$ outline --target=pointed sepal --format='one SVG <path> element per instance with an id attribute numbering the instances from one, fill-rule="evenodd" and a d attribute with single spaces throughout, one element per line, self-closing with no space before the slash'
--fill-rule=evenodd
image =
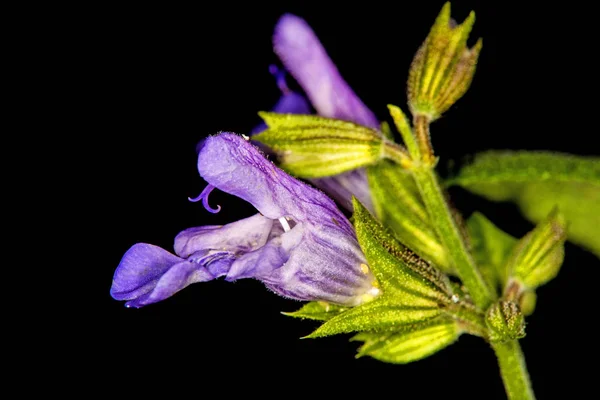
<path id="1" fill-rule="evenodd" d="M 343 312 L 329 320 L 307 337 L 314 338 L 344 333 L 364 331 L 398 331 L 410 326 L 443 316 L 444 306 L 454 304 L 457 300 L 453 292 L 448 277 L 421 259 L 414 253 L 396 241 L 390 233 L 375 220 L 359 201 L 353 198 L 354 214 L 353 218 L 359 243 L 367 259 L 369 266 L 375 277 L 380 292 L 375 299 Z"/>
<path id="2" fill-rule="evenodd" d="M 350 340 L 365 342 L 358 350 L 357 357 L 369 356 L 381 361 L 399 364 L 405 364 L 425 358 L 441 350 L 456 341 L 462 332 L 457 323 L 451 319 L 442 317 L 422 323 L 411 325 L 400 331 L 392 332 L 361 332 Z"/>
<path id="3" fill-rule="evenodd" d="M 267 130 L 251 138 L 266 145 L 277 154 L 281 167 L 292 174 L 304 178 L 317 178 L 335 175 L 376 163 L 385 156 L 389 148 L 396 156 L 409 161 L 406 150 L 386 139 L 382 133 L 374 129 L 345 121 L 310 115 L 282 114 L 267 112 L 258 113 L 268 126 Z"/>
<path id="4" fill-rule="evenodd" d="M 395 238 L 407 247 L 411 249 L 424 259 L 432 263 L 437 267 L 445 272 L 451 271 L 448 255 L 437 235 L 430 219 L 411 172 L 402 168 L 390 161 L 385 160 L 367 168 L 367 175 L 372 198 L 377 219 L 393 232 Z"/>
<path id="5" fill-rule="evenodd" d="M 546 283 L 552 279 L 558 274 L 564 258 L 564 243 L 566 239 L 566 225 L 564 217 L 555 208 L 546 219 L 539 224 L 530 232 L 521 239 L 516 246 L 508 262 L 508 269 L 512 277 L 529 289 L 534 289 Z"/>
<path id="6" fill-rule="evenodd" d="M 389 104 L 388 109 L 393 119 L 394 123 L 402 138 L 407 148 L 409 153 L 414 160 L 418 160 L 421 159 L 420 149 L 418 143 L 417 143 L 412 129 L 409 120 L 406 115 L 402 110 L 402 109 L 394 105 Z"/>
<path id="7" fill-rule="evenodd" d="M 433 306 L 441 304 L 452 304 L 453 293 L 450 282 L 447 276 L 397 241 L 388 230 L 383 227 L 356 198 L 353 198 L 354 213 L 353 217 L 359 243 L 384 294 L 395 299 L 398 304 L 416 305 L 412 299 L 419 299 L 419 305 L 429 304 Z M 407 303 L 402 301 L 403 296 L 411 301 Z"/>
<path id="8" fill-rule="evenodd" d="M 322 301 L 314 301 L 305 304 L 303 307 L 296 311 L 292 312 L 282 312 L 284 315 L 296 318 L 326 321 L 338 315 L 347 310 L 349 308 Z"/>
<path id="9" fill-rule="evenodd" d="M 326 322 L 305 338 L 316 338 L 344 333 L 366 331 L 389 331 L 402 329 L 405 327 L 433 319 L 441 315 L 441 311 L 436 306 L 411 306 L 399 305 L 385 298 L 381 298 L 346 311 Z"/>

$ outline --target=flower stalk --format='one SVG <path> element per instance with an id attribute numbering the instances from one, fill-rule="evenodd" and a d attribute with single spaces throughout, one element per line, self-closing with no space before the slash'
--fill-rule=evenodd
<path id="1" fill-rule="evenodd" d="M 414 177 L 426 207 L 432 220 L 436 221 L 435 227 L 439 236 L 447 250 L 457 272 L 476 306 L 482 310 L 487 310 L 495 299 L 494 292 L 488 287 L 478 269 L 470 253 L 447 203 L 432 162 L 435 159 L 429 135 L 429 121 L 418 115 L 414 120 L 414 134 L 423 157 L 421 163 L 414 163 L 412 169 Z M 491 345 L 497 357 L 502 378 L 508 398 L 512 400 L 517 399 L 522 400 L 535 399 L 527 370 L 523 353 L 517 340 L 502 342 L 492 342 Z"/>
<path id="2" fill-rule="evenodd" d="M 436 222 L 435 227 L 439 237 L 446 248 L 454 266 L 463 283 L 467 288 L 475 304 L 482 310 L 486 310 L 494 299 L 494 295 L 479 272 L 462 236 L 445 198 L 443 190 L 439 183 L 435 171 L 431 165 L 421 165 L 413 167 L 413 175 L 431 219 Z"/>
<path id="3" fill-rule="evenodd" d="M 505 387 L 506 393 L 509 400 L 534 400 L 535 396 L 531 386 L 530 380 L 525 361 L 521 348 L 517 340 L 505 342 L 499 342 L 491 343 L 497 357 L 503 382 Z"/>
<path id="4" fill-rule="evenodd" d="M 429 127 L 430 122 L 429 118 L 425 115 L 415 115 L 413 122 L 414 126 L 414 131 L 419 150 L 418 155 L 422 162 L 426 165 L 431 166 L 435 164 L 435 159 L 431 143 Z"/>

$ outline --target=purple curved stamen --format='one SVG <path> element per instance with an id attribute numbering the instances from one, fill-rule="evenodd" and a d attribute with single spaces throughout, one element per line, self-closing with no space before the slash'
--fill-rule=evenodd
<path id="1" fill-rule="evenodd" d="M 275 65 L 273 64 L 269 66 L 269 72 L 275 77 L 277 85 L 283 94 L 287 94 L 290 93 L 290 89 L 287 85 L 285 77 L 286 77 L 286 72 L 284 69 L 280 69 Z"/>
<path id="2" fill-rule="evenodd" d="M 211 208 L 211 207 L 208 202 L 208 198 L 210 194 L 215 188 L 215 186 L 208 184 L 204 189 L 198 197 L 192 198 L 188 197 L 188 200 L 192 202 L 197 202 L 201 200 L 203 205 L 206 210 L 212 213 L 217 213 L 221 210 L 221 206 L 219 204 L 216 209 Z"/>

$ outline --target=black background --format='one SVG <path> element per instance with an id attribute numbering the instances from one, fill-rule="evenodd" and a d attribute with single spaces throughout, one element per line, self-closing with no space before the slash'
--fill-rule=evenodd
<path id="1" fill-rule="evenodd" d="M 279 313 L 299 308 L 301 304 L 272 295 L 258 281 L 212 282 L 190 286 L 166 301 L 140 309 L 127 309 L 108 295 L 113 272 L 125 251 L 136 242 L 148 242 L 172 251 L 173 237 L 184 228 L 208 224 L 223 224 L 254 214 L 253 206 L 215 190 L 210 200 L 224 209 L 214 216 L 186 198 L 197 195 L 206 185 L 197 173 L 195 146 L 202 137 L 221 131 L 248 133 L 259 121 L 257 111 L 270 109 L 280 95 L 267 66 L 278 61 L 271 48 L 271 31 L 281 13 L 290 12 L 304 17 L 316 32 L 347 82 L 380 119 L 388 119 L 386 103 L 406 106 L 405 84 L 409 63 L 442 6 L 442 1 L 404 2 L 311 3 L 287 2 L 236 6 L 228 1 L 187 7 L 171 5 L 101 6 L 81 9 L 72 34 L 76 41 L 73 71 L 77 71 L 75 103 L 80 101 L 82 139 L 92 191 L 85 223 L 92 226 L 94 254 L 85 261 L 85 309 L 73 311 L 72 320 L 87 321 L 76 330 L 71 345 L 83 362 L 84 376 L 99 378 L 94 387 L 121 393 L 153 392 L 159 388 L 192 390 L 198 398 L 239 394 L 285 397 L 298 395 L 387 396 L 394 398 L 422 398 L 501 399 L 505 396 L 493 353 L 484 341 L 464 335 L 457 343 L 431 357 L 409 365 L 387 365 L 368 358 L 353 359 L 358 344 L 347 342 L 350 335 L 314 340 L 299 340 L 318 325 L 312 322 L 292 319 Z M 573 2 L 540 8 L 496 1 L 453 1 L 453 17 L 461 22 L 472 9 L 478 15 L 472 38 L 484 37 L 484 46 L 471 91 L 431 127 L 434 146 L 443 164 L 486 149 L 543 149 L 598 156 L 600 152 L 594 141 L 595 130 L 584 125 L 591 113 L 582 110 L 586 103 L 574 90 L 586 90 L 590 66 L 585 19 L 591 8 Z M 527 337 L 521 341 L 538 398 L 577 398 L 592 386 L 591 371 L 582 361 L 598 362 L 591 341 L 596 334 L 586 321 L 597 307 L 594 301 L 599 259 L 568 243 L 566 261 L 557 279 L 539 289 L 537 311 L 528 320 Z M 477 208 L 510 234 L 521 236 L 533 227 L 509 204 L 492 204 L 456 188 L 451 191 L 453 203 L 467 215 Z"/>

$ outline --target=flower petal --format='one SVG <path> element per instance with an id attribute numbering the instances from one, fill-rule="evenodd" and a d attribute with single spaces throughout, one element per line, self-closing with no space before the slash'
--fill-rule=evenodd
<path id="1" fill-rule="evenodd" d="M 366 260 L 355 238 L 351 236 L 341 235 L 337 230 L 326 227 L 320 227 L 306 232 L 301 242 L 291 250 L 289 258 L 281 268 L 275 270 L 268 275 L 259 277 L 270 289 L 282 296 L 300 300 L 321 300 L 343 305 L 356 305 L 360 303 L 364 294 L 372 290 L 374 278 L 366 264 Z"/>
<path id="2" fill-rule="evenodd" d="M 192 283 L 212 280 L 214 277 L 205 266 L 223 258 L 223 255 L 213 255 L 202 258 L 202 264 L 182 259 L 157 246 L 144 243 L 138 243 L 130 248 L 125 254 L 115 272 L 111 289 L 111 296 L 118 300 L 130 300 L 125 306 L 132 307 L 138 307 L 163 300 Z"/>
<path id="3" fill-rule="evenodd" d="M 299 244 L 303 237 L 304 226 L 300 223 L 288 232 L 282 232 L 278 235 L 274 235 L 265 246 L 253 252 L 243 255 L 233 263 L 227 275 L 226 280 L 231 281 L 243 278 L 252 278 L 263 279 L 269 276 L 276 270 L 284 266 L 288 260 L 293 249 Z"/>
<path id="4" fill-rule="evenodd" d="M 333 226 L 342 234 L 354 235 L 352 226 L 342 213 L 338 210 L 334 202 L 321 192 L 291 177 L 265 158 L 250 142 L 237 135 L 229 133 L 223 133 L 206 139 L 198 157 L 198 169 L 202 177 L 210 184 L 225 192 L 241 198 L 251 203 L 264 216 L 275 220 L 289 215 L 297 222 L 308 221 L 315 224 Z"/>
<path id="5" fill-rule="evenodd" d="M 223 276 L 227 274 L 232 264 L 236 260 L 236 255 L 229 251 L 207 250 L 202 250 L 194 253 L 187 260 L 204 266 L 205 266 L 209 273 L 215 278 Z"/>
<path id="6" fill-rule="evenodd" d="M 371 213 L 374 213 L 374 209 L 365 169 L 361 168 L 326 178 L 311 179 L 311 183 L 313 184 L 339 203 L 342 206 L 349 211 L 353 211 L 352 202 L 352 198 L 353 194 Z"/>
<path id="7" fill-rule="evenodd" d="M 321 226 L 316 229 L 309 224 L 299 223 L 290 230 L 274 236 L 261 248 L 243 255 L 234 261 L 226 277 L 227 282 L 245 278 L 255 278 L 261 280 L 269 288 L 279 295 L 298 300 L 321 300 L 344 305 L 357 305 L 362 301 L 363 295 L 372 290 L 374 277 L 367 267 L 365 258 L 354 236 L 341 234 L 339 230 Z"/>
<path id="8" fill-rule="evenodd" d="M 187 258 L 194 253 L 200 251 L 217 250 L 230 252 L 233 254 L 245 253 L 256 249 L 264 245 L 268 239 L 274 221 L 259 214 L 255 215 L 223 226 L 205 226 L 186 229 L 177 235 L 175 239 L 174 248 L 176 254 L 183 258 Z"/>
<path id="9" fill-rule="evenodd" d="M 210 281 L 215 278 L 203 266 L 189 261 L 183 261 L 174 265 L 165 273 L 164 273 L 156 283 L 155 287 L 149 292 L 126 303 L 126 307 L 133 307 L 137 308 L 163 300 L 171 296 L 182 289 L 193 283 Z"/>
<path id="10" fill-rule="evenodd" d="M 280 18 L 275 28 L 273 39 L 274 49 L 286 67 L 304 90 L 318 114 L 328 117 L 346 120 L 374 128 L 379 128 L 379 123 L 375 116 L 357 96 L 343 79 L 311 28 L 303 19 L 290 14 L 286 14 Z"/>
<path id="11" fill-rule="evenodd" d="M 112 297 L 118 300 L 129 300 L 140 296 L 148 292 L 153 288 L 160 277 L 174 265 L 184 260 L 157 246 L 144 243 L 138 243 L 131 247 L 124 255 L 114 274 L 111 290 Z"/>

